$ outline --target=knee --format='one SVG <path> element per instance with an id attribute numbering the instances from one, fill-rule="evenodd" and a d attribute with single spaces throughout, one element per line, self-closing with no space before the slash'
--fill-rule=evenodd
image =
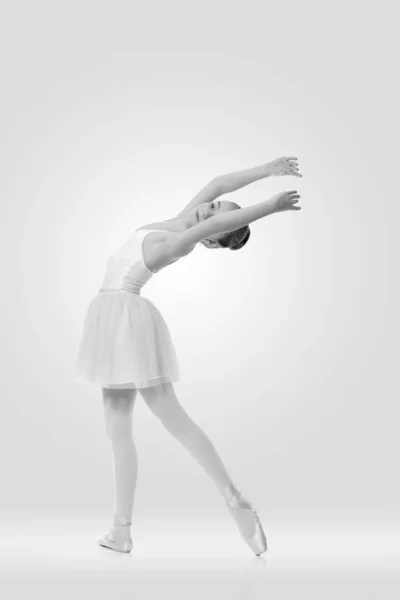
<path id="1" fill-rule="evenodd" d="M 170 433 L 176 437 L 181 437 L 188 434 L 194 425 L 188 414 L 182 408 L 170 403 L 165 398 L 150 402 L 148 405 L 150 409 L 157 418 L 168 431 Z"/>
<path id="2" fill-rule="evenodd" d="M 157 388 L 144 390 L 143 396 L 148 407 L 170 433 L 176 437 L 186 436 L 194 428 L 194 423 L 180 403 L 171 384 L 166 384 Z"/>
<path id="3" fill-rule="evenodd" d="M 132 425 L 129 419 L 125 418 L 117 417 L 114 415 L 106 419 L 106 433 L 111 442 L 117 442 L 125 440 L 129 440 L 133 439 L 132 429 Z"/>
<path id="4" fill-rule="evenodd" d="M 112 441 L 116 441 L 124 439 L 132 439 L 132 415 L 135 402 L 136 394 L 135 390 L 128 390 L 124 389 L 120 390 L 109 390 L 103 388 L 104 413 L 105 419 L 105 427 L 107 435 Z"/>
<path id="5" fill-rule="evenodd" d="M 194 429 L 194 424 L 192 420 L 185 414 L 181 414 L 177 415 L 168 415 L 162 418 L 161 421 L 164 426 L 168 431 L 172 435 L 177 438 L 182 438 L 189 435 Z"/>

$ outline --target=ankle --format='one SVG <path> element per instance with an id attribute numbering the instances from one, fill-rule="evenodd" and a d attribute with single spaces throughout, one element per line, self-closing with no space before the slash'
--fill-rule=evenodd
<path id="1" fill-rule="evenodd" d="M 239 496 L 241 492 L 241 489 L 236 485 L 232 482 L 231 483 L 225 486 L 222 490 L 222 494 L 225 500 L 225 501 L 229 501 L 233 496 Z"/>
<path id="2" fill-rule="evenodd" d="M 131 525 L 131 520 L 129 520 L 123 517 L 121 517 L 116 514 L 115 514 L 113 518 L 114 525 L 121 527 L 130 527 Z"/>

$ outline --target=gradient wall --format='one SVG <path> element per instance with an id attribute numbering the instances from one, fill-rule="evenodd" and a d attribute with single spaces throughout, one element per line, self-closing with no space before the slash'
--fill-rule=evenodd
<path id="1" fill-rule="evenodd" d="M 44 2 L 3 8 L 2 30 L 1 157 L 2 333 L 1 508 L 5 514 L 111 514 L 113 503 L 112 463 L 109 442 L 105 435 L 100 387 L 74 383 L 74 367 L 85 311 L 101 283 L 107 256 L 141 225 L 173 217 L 213 177 L 285 156 L 298 156 L 302 179 L 291 177 L 262 180 L 225 197 L 245 206 L 285 190 L 298 189 L 302 211 L 277 214 L 251 224 L 251 240 L 240 252 L 210 251 L 200 245 L 192 254 L 153 277 L 141 292 L 158 305 L 168 324 L 180 359 L 181 379 L 174 387 L 185 409 L 213 440 L 233 477 L 268 518 L 382 519 L 399 517 L 399 483 L 396 475 L 399 449 L 398 318 L 398 95 L 394 52 L 395 20 L 383 10 L 349 4 L 283 3 L 271 9 L 262 2 L 237 10 L 227 3 L 192 6 L 181 3 L 146 6 L 69 3 L 63 7 Z M 226 514 L 213 485 L 188 453 L 163 429 L 138 395 L 134 415 L 134 430 L 139 456 L 139 474 L 135 508 L 137 516 L 207 518 Z"/>

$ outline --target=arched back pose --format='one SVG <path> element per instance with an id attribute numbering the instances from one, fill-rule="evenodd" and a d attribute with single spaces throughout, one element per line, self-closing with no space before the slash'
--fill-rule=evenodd
<path id="1" fill-rule="evenodd" d="M 296 157 L 283 157 L 253 168 L 217 177 L 207 184 L 175 218 L 141 227 L 109 258 L 102 286 L 92 300 L 86 314 L 76 365 L 77 381 L 96 383 L 102 387 L 106 431 L 112 446 L 115 490 L 115 508 L 113 522 L 108 532 L 101 534 L 97 540 L 100 545 L 122 552 L 130 552 L 133 546 L 130 529 L 138 471 L 136 447 L 132 435 L 132 416 L 138 390 L 148 406 L 170 433 L 187 449 L 210 477 L 220 492 L 243 538 L 257 556 L 267 550 L 267 543 L 257 512 L 238 486 L 234 484 L 215 447 L 204 431 L 192 420 L 178 400 L 172 382 L 179 380 L 178 361 L 167 324 L 156 306 L 140 293 L 143 286 L 157 272 L 192 252 L 198 242 L 211 249 L 229 248 L 235 250 L 242 248 L 250 237 L 249 223 L 274 213 L 289 210 L 300 210 L 301 206 L 295 206 L 301 196 L 294 190 L 278 194 L 266 201 L 244 208 L 232 202 L 218 200 L 222 196 L 262 178 L 278 175 L 293 175 L 301 178 Z"/>

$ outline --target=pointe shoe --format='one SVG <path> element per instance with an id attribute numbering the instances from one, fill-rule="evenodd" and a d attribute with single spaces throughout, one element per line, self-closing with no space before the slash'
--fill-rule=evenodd
<path id="1" fill-rule="evenodd" d="M 129 521 L 120 517 L 114 516 L 114 523 L 108 532 L 102 533 L 96 540 L 100 546 L 103 546 L 119 552 L 128 553 L 132 550 L 133 545 L 132 540 L 130 536 L 127 540 L 117 540 L 116 529 L 118 527 L 128 527 L 131 525 L 131 521 Z"/>
<path id="2" fill-rule="evenodd" d="M 263 553 L 267 550 L 267 541 L 258 515 L 253 506 L 243 494 L 241 488 L 235 485 L 226 487 L 223 492 L 223 496 L 230 512 L 235 521 L 238 528 L 244 540 L 250 548 L 257 556 Z"/>

